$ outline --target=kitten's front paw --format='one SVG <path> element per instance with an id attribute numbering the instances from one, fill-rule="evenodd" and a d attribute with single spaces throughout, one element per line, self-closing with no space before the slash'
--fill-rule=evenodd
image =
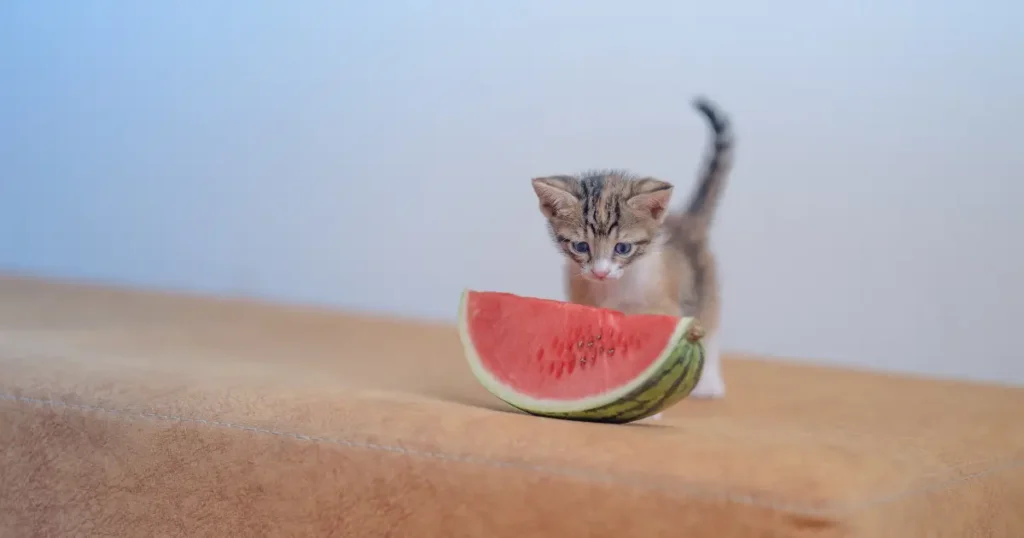
<path id="1" fill-rule="evenodd" d="M 708 399 L 717 399 L 724 398 L 725 394 L 725 385 L 720 371 L 716 368 L 712 368 L 705 371 L 702 375 L 696 386 L 691 392 L 689 396 L 693 398 Z"/>

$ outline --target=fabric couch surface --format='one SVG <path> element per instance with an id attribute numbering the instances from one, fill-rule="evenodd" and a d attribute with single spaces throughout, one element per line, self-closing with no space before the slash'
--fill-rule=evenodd
<path id="1" fill-rule="evenodd" d="M 720 401 L 683 400 L 660 421 L 607 426 L 539 418 L 515 412 L 489 395 L 471 376 L 453 326 L 240 300 L 195 297 L 8 276 L 0 279 L 0 538 L 87 536 L 150 537 L 366 536 L 453 537 L 593 536 L 826 537 L 1024 537 L 1024 389 L 869 373 L 733 355 L 725 356 L 726 398 Z"/>

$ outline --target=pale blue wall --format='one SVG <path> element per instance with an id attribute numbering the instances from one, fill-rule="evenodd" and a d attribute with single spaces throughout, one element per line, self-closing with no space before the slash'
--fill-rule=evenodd
<path id="1" fill-rule="evenodd" d="M 463 286 L 559 297 L 558 258 L 547 241 L 528 180 L 532 176 L 603 166 L 626 166 L 689 186 L 705 143 L 704 126 L 688 106 L 692 94 L 705 91 L 729 109 L 740 133 L 739 161 L 715 232 L 725 272 L 727 347 L 880 367 L 1024 382 L 1024 361 L 1016 341 L 1024 315 L 1024 216 L 1020 210 L 1024 186 L 1024 4 L 996 0 L 812 2 L 540 1 L 493 2 L 185 1 L 170 2 L 5 0 L 0 12 L 0 267 L 162 286 L 245 293 L 418 315 L 451 316 Z"/>

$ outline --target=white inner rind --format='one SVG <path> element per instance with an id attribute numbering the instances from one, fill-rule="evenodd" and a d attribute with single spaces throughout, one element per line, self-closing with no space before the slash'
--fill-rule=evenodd
<path id="1" fill-rule="evenodd" d="M 644 371 L 629 382 L 619 387 L 585 398 L 569 400 L 535 398 L 522 393 L 499 380 L 483 365 L 469 332 L 467 305 L 470 290 L 464 290 L 460 300 L 458 328 L 465 355 L 472 371 L 481 384 L 497 397 L 519 408 L 532 411 L 568 413 L 585 411 L 620 401 L 637 388 L 659 374 L 671 356 L 673 350 L 694 321 L 692 317 L 681 318 L 672 334 L 665 343 L 663 351 Z"/>

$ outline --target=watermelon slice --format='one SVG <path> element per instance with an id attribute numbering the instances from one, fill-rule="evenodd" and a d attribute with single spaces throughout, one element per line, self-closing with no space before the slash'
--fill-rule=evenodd
<path id="1" fill-rule="evenodd" d="M 459 330 L 465 354 L 474 375 L 492 394 L 511 405 L 530 414 L 566 419 L 614 423 L 627 423 L 659 413 L 689 395 L 700 378 L 704 362 L 703 331 L 695 318 L 658 315 L 626 315 L 616 311 L 545 299 L 524 297 L 508 293 L 465 290 L 462 295 L 459 314 Z"/>

